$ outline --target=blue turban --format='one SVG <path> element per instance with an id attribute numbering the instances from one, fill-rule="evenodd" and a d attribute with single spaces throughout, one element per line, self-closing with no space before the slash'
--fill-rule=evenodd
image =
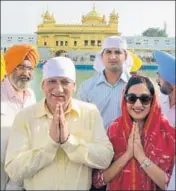
<path id="1" fill-rule="evenodd" d="M 175 85 L 176 83 L 176 76 L 175 71 L 176 65 L 175 60 L 175 56 L 172 55 L 165 52 L 159 51 L 154 51 L 153 53 L 153 57 L 156 61 L 156 62 L 158 65 L 158 72 L 161 77 L 166 81 L 173 85 Z"/>

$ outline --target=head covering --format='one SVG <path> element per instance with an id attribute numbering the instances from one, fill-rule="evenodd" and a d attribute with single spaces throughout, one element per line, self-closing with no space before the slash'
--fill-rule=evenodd
<path id="1" fill-rule="evenodd" d="M 6 70 L 5 65 L 4 57 L 1 53 L 1 82 L 3 80 L 6 74 Z"/>
<path id="2" fill-rule="evenodd" d="M 70 58 L 62 57 L 55 57 L 50 59 L 44 64 L 43 69 L 43 80 L 54 77 L 65 77 L 72 80 L 74 83 L 76 80 L 76 75 L 75 66 L 71 59 Z"/>
<path id="3" fill-rule="evenodd" d="M 127 44 L 125 39 L 124 39 L 120 36 L 111 36 L 106 38 L 105 38 L 103 43 L 101 51 L 98 53 L 94 62 L 93 67 L 97 72 L 100 72 L 104 70 L 105 68 L 104 64 L 102 62 L 102 54 L 104 50 L 104 49 L 113 48 L 118 48 L 123 49 L 125 50 L 127 54 L 127 58 L 125 62 L 123 64 L 123 71 L 129 73 L 133 63 L 132 57 L 127 50 Z"/>
<path id="4" fill-rule="evenodd" d="M 166 81 L 173 85 L 175 85 L 176 83 L 176 77 L 175 68 L 176 70 L 175 64 L 176 66 L 175 60 L 175 56 L 172 55 L 168 53 L 160 51 L 154 51 L 153 54 L 154 60 L 155 58 L 157 65 L 158 63 L 158 72 L 161 77 Z"/>
<path id="5" fill-rule="evenodd" d="M 142 61 L 137 55 L 130 51 L 128 51 L 129 53 L 132 57 L 133 62 L 131 67 L 130 72 L 136 72 L 140 69 L 142 65 Z"/>
<path id="6" fill-rule="evenodd" d="M 161 108 L 159 104 L 157 95 L 155 90 L 155 95 L 153 96 L 153 100 L 151 106 L 150 111 L 144 125 L 142 132 L 142 139 L 145 155 L 158 166 L 170 177 L 173 168 L 174 162 L 175 148 L 174 150 L 175 142 L 175 129 L 171 127 L 162 112 Z M 136 159 L 132 158 L 124 168 L 122 172 L 111 181 L 108 185 L 107 190 L 157 190 L 157 185 L 152 181 L 150 177 L 146 175 L 145 171 L 141 170 L 140 164 L 138 163 Z M 133 127 L 132 123 L 133 123 L 127 109 L 127 105 L 124 94 L 125 94 L 125 88 L 122 96 L 121 111 L 122 115 L 113 122 L 108 129 L 107 133 L 115 151 L 113 161 L 117 160 L 120 157 L 126 152 L 129 137 Z M 135 79 L 137 76 L 134 76 Z"/>
<path id="7" fill-rule="evenodd" d="M 8 49 L 4 56 L 5 61 L 6 65 L 7 73 L 8 74 L 12 73 L 15 68 L 22 63 L 25 58 L 29 59 L 32 64 L 33 68 L 34 67 L 38 64 L 39 60 L 39 54 L 36 48 L 31 45 L 25 44 L 21 44 L 23 45 L 15 45 Z"/>

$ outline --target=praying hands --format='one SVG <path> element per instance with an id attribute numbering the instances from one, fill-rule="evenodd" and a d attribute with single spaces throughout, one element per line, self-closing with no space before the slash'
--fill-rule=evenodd
<path id="1" fill-rule="evenodd" d="M 141 158 L 145 158 L 145 155 L 141 140 L 141 136 L 140 134 L 139 127 L 138 123 L 133 122 L 133 127 L 129 137 L 128 142 L 127 150 L 126 152 L 129 158 L 130 159 L 134 157 L 139 161 Z"/>
<path id="2" fill-rule="evenodd" d="M 50 127 L 50 136 L 55 142 L 63 144 L 65 142 L 66 142 L 69 136 L 69 133 L 68 128 L 65 122 L 65 118 L 63 108 L 61 104 L 57 104 L 56 107 L 55 111 L 53 115 L 53 118 L 52 123 Z"/>

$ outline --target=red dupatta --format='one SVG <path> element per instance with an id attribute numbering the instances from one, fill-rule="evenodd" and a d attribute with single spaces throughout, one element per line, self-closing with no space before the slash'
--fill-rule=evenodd
<path id="1" fill-rule="evenodd" d="M 170 126 L 168 122 L 165 118 L 161 113 L 161 109 L 157 101 L 156 96 L 154 96 L 151 106 L 150 112 L 146 120 L 144 128 L 142 134 L 142 138 L 141 138 L 145 153 L 147 157 L 159 167 L 170 177 L 174 163 L 174 159 L 175 151 L 174 153 L 175 139 L 175 129 Z M 107 189 L 108 190 L 158 190 L 159 188 L 150 178 L 140 166 L 137 160 L 133 157 L 118 175 L 108 184 Z M 108 135 L 114 149 L 114 157 L 113 161 L 123 155 L 127 148 L 128 138 L 130 134 L 132 127 L 132 121 L 128 113 L 125 98 L 122 101 L 122 116 L 114 121 L 108 130 Z"/>

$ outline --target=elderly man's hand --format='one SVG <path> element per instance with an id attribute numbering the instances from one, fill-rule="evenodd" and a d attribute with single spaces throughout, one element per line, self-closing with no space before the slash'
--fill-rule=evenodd
<path id="1" fill-rule="evenodd" d="M 63 109 L 62 105 L 59 105 L 59 120 L 60 134 L 60 143 L 62 144 L 67 141 L 68 137 L 69 137 L 69 133 L 68 128 L 65 122 L 65 118 Z"/>
<path id="2" fill-rule="evenodd" d="M 57 104 L 56 107 L 55 111 L 53 115 L 53 119 L 51 124 L 49 134 L 50 136 L 55 142 L 60 143 L 60 134 L 59 121 L 59 117 L 60 119 L 59 114 L 59 109 L 60 111 L 59 107 L 60 108 L 59 104 Z"/>

